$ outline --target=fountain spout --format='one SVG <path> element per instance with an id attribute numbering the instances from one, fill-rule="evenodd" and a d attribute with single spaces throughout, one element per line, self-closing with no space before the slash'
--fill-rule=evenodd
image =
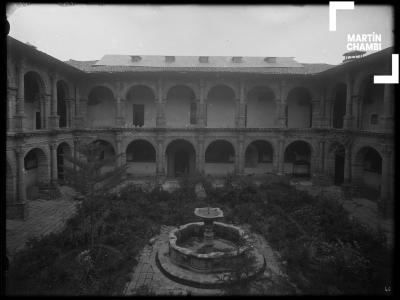
<path id="1" fill-rule="evenodd" d="M 196 208 L 194 212 L 195 215 L 201 218 L 204 223 L 204 243 L 209 246 L 213 245 L 214 236 L 213 227 L 214 220 L 218 219 L 223 217 L 223 213 L 221 209 L 219 208 L 212 208 L 209 207 L 205 208 Z"/>

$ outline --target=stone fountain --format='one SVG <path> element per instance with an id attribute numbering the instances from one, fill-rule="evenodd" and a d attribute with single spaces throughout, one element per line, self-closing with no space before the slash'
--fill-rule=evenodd
<path id="1" fill-rule="evenodd" d="M 219 288 L 224 284 L 220 279 L 226 274 L 234 270 L 235 267 L 249 250 L 254 256 L 256 261 L 256 268 L 247 277 L 254 277 L 265 269 L 265 259 L 255 248 L 251 246 L 250 237 L 240 228 L 236 226 L 215 221 L 224 217 L 221 208 L 204 207 L 195 209 L 194 214 L 202 220 L 202 222 L 189 223 L 172 230 L 169 234 L 169 239 L 159 249 L 156 258 L 157 265 L 163 274 L 172 280 L 184 284 L 200 288 Z"/>

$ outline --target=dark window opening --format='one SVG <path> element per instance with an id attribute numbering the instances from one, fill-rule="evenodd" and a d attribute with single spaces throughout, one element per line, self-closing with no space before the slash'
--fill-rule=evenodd
<path id="1" fill-rule="evenodd" d="M 190 124 L 193 125 L 197 124 L 196 116 L 197 108 L 197 107 L 195 102 L 191 102 L 190 105 Z"/>
<path id="2" fill-rule="evenodd" d="M 26 156 L 24 162 L 24 166 L 25 170 L 29 170 L 38 168 L 38 162 L 37 155 L 33 152 L 29 152 Z"/>
<path id="3" fill-rule="evenodd" d="M 205 155 L 205 161 L 208 163 L 233 163 L 234 161 L 234 151 L 232 145 L 227 142 L 213 142 L 207 149 Z"/>
<path id="4" fill-rule="evenodd" d="M 144 124 L 144 105 L 140 104 L 133 104 L 133 125 L 136 127 L 142 127 Z"/>
<path id="5" fill-rule="evenodd" d="M 35 113 L 36 129 L 41 129 L 41 115 L 40 111 L 38 111 Z"/>
<path id="6" fill-rule="evenodd" d="M 374 150 L 367 150 L 369 151 L 365 154 L 364 163 L 364 171 L 372 172 L 376 173 L 381 174 L 382 170 L 382 160 L 379 154 Z"/>
<path id="7" fill-rule="evenodd" d="M 136 141 L 129 145 L 128 149 L 127 150 L 127 161 L 130 162 L 155 162 L 156 160 L 156 154 L 155 150 L 152 145 L 145 141 Z"/>
<path id="8" fill-rule="evenodd" d="M 377 125 L 378 123 L 378 114 L 372 114 L 370 118 L 370 121 L 371 125 Z"/>

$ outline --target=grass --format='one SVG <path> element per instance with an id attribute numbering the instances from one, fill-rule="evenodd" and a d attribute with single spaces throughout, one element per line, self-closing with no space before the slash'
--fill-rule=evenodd
<path id="1" fill-rule="evenodd" d="M 87 233 L 85 219 L 88 213 L 88 207 L 80 207 L 76 216 L 69 220 L 63 232 L 47 236 L 40 240 L 31 240 L 28 246 L 16 255 L 9 272 L 7 283 L 7 294 L 31 294 L 49 295 L 58 294 L 81 295 L 93 294 L 116 295 L 121 294 L 128 279 L 128 275 L 137 263 L 135 258 L 151 237 L 158 234 L 161 225 L 181 225 L 195 220 L 194 208 L 209 205 L 219 207 L 224 211 L 224 222 L 238 224 L 249 224 L 252 230 L 264 236 L 273 248 L 281 254 L 282 260 L 286 261 L 285 271 L 305 294 L 384 294 L 384 287 L 391 284 L 391 256 L 387 249 L 384 235 L 374 233 L 349 218 L 345 210 L 334 201 L 312 197 L 304 192 L 299 192 L 289 185 L 286 178 L 271 176 L 263 178 L 263 184 L 257 188 L 249 179 L 228 178 L 224 188 L 213 188 L 208 180 L 200 176 L 182 179 L 181 188 L 171 193 L 156 189 L 146 192 L 137 187 L 127 186 L 121 190 L 119 196 L 100 197 L 96 206 L 97 219 L 102 223 L 97 226 L 96 239 L 100 254 L 94 267 L 88 268 L 76 261 L 77 255 L 88 246 L 90 238 Z M 202 181 L 208 197 L 202 200 L 196 199 L 193 185 Z"/>

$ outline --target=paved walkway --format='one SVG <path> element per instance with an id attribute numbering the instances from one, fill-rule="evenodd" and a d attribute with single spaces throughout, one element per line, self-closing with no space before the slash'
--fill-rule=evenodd
<path id="1" fill-rule="evenodd" d="M 79 202 L 75 200 L 71 200 L 74 194 L 73 190 L 67 187 L 60 187 L 62 195 L 59 199 L 53 200 L 38 200 L 28 201 L 27 206 L 28 212 L 28 216 L 26 220 L 6 220 L 6 246 L 8 254 L 11 259 L 18 250 L 22 249 L 31 237 L 38 237 L 47 235 L 47 234 L 61 231 L 64 227 L 65 223 L 76 211 L 76 206 Z"/>
<path id="2" fill-rule="evenodd" d="M 138 263 L 133 271 L 131 279 L 126 285 L 124 291 L 124 295 L 135 295 L 143 288 L 151 294 L 160 295 L 222 295 L 224 291 L 216 289 L 201 289 L 188 286 L 177 283 L 169 279 L 163 275 L 156 265 L 155 258 L 157 251 L 161 244 L 168 241 L 168 234 L 175 227 L 167 226 L 162 226 L 161 231 L 159 235 L 151 239 L 148 245 L 146 245 L 138 257 Z M 276 254 L 261 236 L 255 235 L 255 246 L 266 257 L 267 267 L 264 273 L 256 280 L 252 286 L 252 294 L 275 295 L 295 294 L 298 290 L 290 283 L 287 276 L 281 271 L 279 259 Z"/>

